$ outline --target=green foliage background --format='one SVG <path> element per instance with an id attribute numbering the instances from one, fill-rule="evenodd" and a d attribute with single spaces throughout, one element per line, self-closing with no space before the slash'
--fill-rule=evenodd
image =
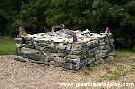
<path id="1" fill-rule="evenodd" d="M 38 32 L 49 31 L 50 28 L 55 25 L 65 24 L 66 27 L 74 27 L 77 29 L 83 30 L 87 29 L 91 30 L 95 32 L 103 32 L 108 25 L 112 30 L 113 35 L 114 33 L 116 48 L 124 48 L 135 49 L 135 0 L 5 0 L 0 0 L 0 31 L 1 35 L 7 35 L 14 36 L 15 33 L 20 25 L 25 25 L 31 28 L 31 32 L 37 33 Z"/>

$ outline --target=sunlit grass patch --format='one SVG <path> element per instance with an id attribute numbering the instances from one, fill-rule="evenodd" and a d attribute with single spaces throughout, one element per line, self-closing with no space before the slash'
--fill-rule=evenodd
<path id="1" fill-rule="evenodd" d="M 14 40 L 8 37 L 0 37 L 0 55 L 6 55 L 15 54 L 16 47 L 15 46 L 15 42 L 13 41 Z"/>

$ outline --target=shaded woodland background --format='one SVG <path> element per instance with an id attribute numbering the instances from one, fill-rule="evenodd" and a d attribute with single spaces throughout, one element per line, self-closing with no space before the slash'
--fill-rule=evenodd
<path id="1" fill-rule="evenodd" d="M 76 29 L 83 30 L 88 29 L 94 32 L 103 32 L 107 26 L 111 28 L 112 32 L 114 35 L 116 48 L 123 49 L 128 49 L 135 50 L 135 0 L 0 0 L 0 35 L 3 36 L 8 36 L 6 35 L 13 37 L 15 36 L 19 26 L 23 25 L 28 27 L 29 31 L 33 33 L 45 32 L 50 30 L 52 26 L 63 24 L 65 24 L 65 27 L 73 27 Z"/>

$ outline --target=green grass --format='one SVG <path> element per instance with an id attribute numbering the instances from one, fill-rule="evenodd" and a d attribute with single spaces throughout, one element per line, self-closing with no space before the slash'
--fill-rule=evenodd
<path id="1" fill-rule="evenodd" d="M 114 66 L 108 69 L 106 74 L 104 76 L 103 75 L 101 80 L 103 81 L 104 80 L 118 80 L 124 76 L 131 74 L 133 74 L 134 76 L 135 72 L 135 63 L 134 59 L 135 55 L 135 51 L 125 50 L 116 50 L 116 59 L 114 60 L 109 60 L 106 62 L 106 64 L 111 65 L 112 65 Z"/>
<path id="2" fill-rule="evenodd" d="M 127 50 L 116 50 L 116 56 L 118 57 L 131 56 L 135 56 L 135 51 Z"/>
<path id="3" fill-rule="evenodd" d="M 8 37 L 0 37 L 0 55 L 10 55 L 15 54 L 15 51 L 16 49 L 14 40 Z"/>
<path id="4" fill-rule="evenodd" d="M 122 66 L 122 63 L 117 65 L 116 66 L 114 70 L 109 69 L 111 70 L 108 70 L 106 75 L 102 76 L 102 80 L 119 80 L 120 78 L 129 74 L 133 74 L 134 76 L 135 72 L 135 64 L 134 63 L 129 65 L 128 66 L 123 64 Z"/>

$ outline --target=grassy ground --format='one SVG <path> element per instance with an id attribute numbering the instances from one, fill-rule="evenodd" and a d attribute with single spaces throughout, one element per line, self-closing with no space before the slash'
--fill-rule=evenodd
<path id="1" fill-rule="evenodd" d="M 59 83 L 84 83 L 97 82 L 97 83 L 101 82 L 105 82 L 105 83 L 113 81 L 116 82 L 125 83 L 123 82 L 130 83 L 134 83 L 135 85 L 135 53 L 130 51 L 117 51 L 116 58 L 112 60 L 110 59 L 106 60 L 108 61 L 103 64 L 101 64 L 94 66 L 90 71 L 89 69 L 85 69 L 78 71 L 74 71 L 66 70 L 60 67 L 46 66 L 42 66 L 32 63 L 28 63 L 30 62 L 25 63 L 14 60 L 14 55 L 6 55 L 0 56 L 0 87 L 3 87 L 0 89 L 56 89 L 57 86 L 58 88 L 59 89 L 135 89 L 135 86 L 131 86 L 111 87 L 102 86 L 97 87 L 81 86 L 77 87 L 73 86 L 60 86 Z"/>
<path id="2" fill-rule="evenodd" d="M 135 56 L 135 51 L 127 50 L 116 50 L 116 56 L 118 57 L 131 56 Z"/>
<path id="3" fill-rule="evenodd" d="M 4 55 L 15 54 L 15 48 L 16 50 L 15 43 L 16 42 L 12 41 L 14 40 L 8 37 L 0 37 L 0 55 Z"/>
<path id="4" fill-rule="evenodd" d="M 105 75 L 101 77 L 103 78 L 100 80 L 120 80 L 122 78 L 127 77 L 131 77 L 128 75 L 134 75 L 135 73 L 135 52 L 133 51 L 120 50 L 118 51 L 117 49 L 116 54 L 115 60 L 110 60 L 107 62 L 105 63 L 110 66 L 106 68 L 108 69 L 107 70 Z"/>

